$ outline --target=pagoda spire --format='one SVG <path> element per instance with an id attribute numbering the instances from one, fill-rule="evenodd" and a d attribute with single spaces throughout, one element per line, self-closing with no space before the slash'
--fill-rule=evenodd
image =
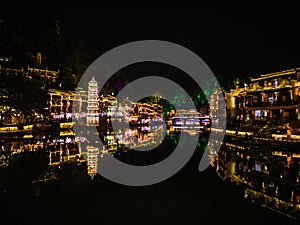
<path id="1" fill-rule="evenodd" d="M 95 79 L 94 76 L 88 84 L 88 101 L 87 112 L 88 110 L 87 119 L 87 125 L 93 126 L 98 125 L 99 121 L 99 107 L 98 88 L 98 83 Z"/>

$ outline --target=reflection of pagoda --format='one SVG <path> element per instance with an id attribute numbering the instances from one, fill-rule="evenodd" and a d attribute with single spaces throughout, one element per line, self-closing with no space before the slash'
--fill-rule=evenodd
<path id="1" fill-rule="evenodd" d="M 98 92 L 98 83 L 93 77 L 91 81 L 88 84 L 88 104 L 87 108 L 88 112 L 87 117 L 87 125 L 98 125 L 99 123 L 99 117 L 98 113 L 99 109 Z"/>
<path id="2" fill-rule="evenodd" d="M 98 163 L 99 149 L 93 146 L 87 146 L 87 167 L 88 171 L 87 171 L 89 176 L 93 179 L 94 177 L 97 173 L 98 167 Z"/>

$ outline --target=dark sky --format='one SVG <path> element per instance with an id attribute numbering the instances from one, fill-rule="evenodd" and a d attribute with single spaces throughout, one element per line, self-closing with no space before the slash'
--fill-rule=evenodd
<path id="1" fill-rule="evenodd" d="M 71 55 L 75 53 L 80 55 L 79 59 L 88 64 L 106 51 L 121 44 L 133 41 L 147 39 L 156 39 L 174 42 L 188 48 L 196 53 L 207 63 L 214 73 L 227 82 L 234 77 L 244 77 L 249 74 L 253 76 L 263 73 L 298 67 L 300 66 L 300 39 L 298 34 L 300 18 L 293 7 L 274 8 L 236 7 L 208 6 L 187 1 L 187 3 L 158 5 L 152 4 L 138 4 L 112 3 L 103 5 L 99 3 L 95 5 L 91 4 L 79 8 L 77 4 L 72 8 L 49 8 L 42 11 L 37 9 L 35 13 L 17 12 L 13 10 L 5 10 L 3 16 L 7 27 L 6 32 L 10 32 L 10 38 L 15 37 L 26 40 L 22 44 L 26 51 L 40 45 L 47 56 L 47 50 L 53 51 L 54 45 L 49 49 L 46 42 L 56 40 L 55 31 L 55 19 L 59 18 L 61 22 L 61 38 L 67 43 L 66 51 L 70 51 Z M 5 46 L 6 53 L 10 46 Z"/>

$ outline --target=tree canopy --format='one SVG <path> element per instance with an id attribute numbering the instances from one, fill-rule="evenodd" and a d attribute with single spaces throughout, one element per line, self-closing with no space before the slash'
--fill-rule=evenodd
<path id="1" fill-rule="evenodd" d="M 37 81 L 33 80 L 30 80 L 25 77 L 20 75 L 6 74 L 1 74 L 0 95 L 0 113 L 1 117 L 10 117 L 14 113 L 21 113 L 26 116 L 32 114 L 34 110 L 39 111 L 46 107 L 47 101 L 47 93 L 41 88 L 41 84 Z"/>

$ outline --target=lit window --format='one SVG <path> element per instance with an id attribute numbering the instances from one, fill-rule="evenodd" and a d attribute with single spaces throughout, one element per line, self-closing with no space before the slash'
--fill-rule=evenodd
<path id="1" fill-rule="evenodd" d="M 262 116 L 261 111 L 262 110 L 255 110 L 255 116 L 256 118 L 260 118 Z"/>

